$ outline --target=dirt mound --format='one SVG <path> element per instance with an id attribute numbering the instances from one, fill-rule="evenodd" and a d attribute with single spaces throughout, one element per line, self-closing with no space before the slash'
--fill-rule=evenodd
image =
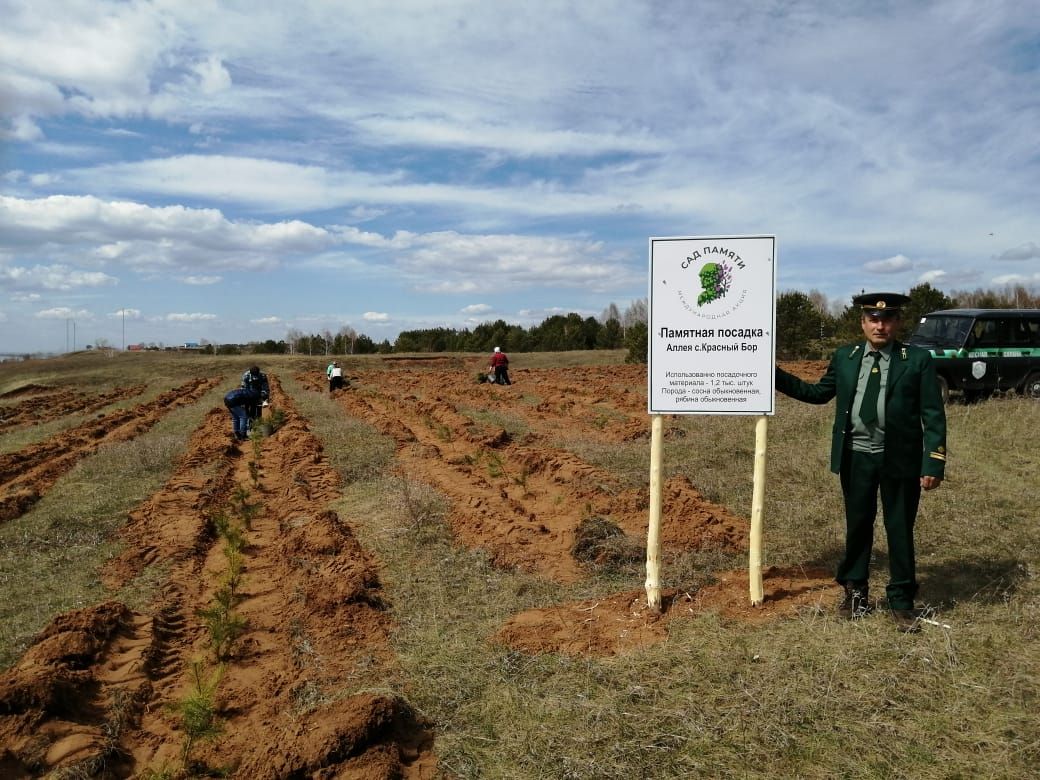
<path id="1" fill-rule="evenodd" d="M 720 572 L 715 582 L 696 590 L 667 589 L 662 591 L 662 613 L 657 615 L 648 608 L 645 591 L 632 591 L 598 599 L 526 611 L 513 617 L 494 635 L 497 641 L 519 651 L 529 653 L 556 652 L 573 655 L 614 655 L 666 640 L 668 621 L 690 617 L 707 612 L 715 612 L 728 619 L 754 623 L 794 617 L 803 612 L 815 612 L 834 598 L 839 589 L 831 573 L 820 569 L 782 569 L 771 567 L 763 572 L 764 602 L 759 606 L 750 606 L 747 571 Z"/>

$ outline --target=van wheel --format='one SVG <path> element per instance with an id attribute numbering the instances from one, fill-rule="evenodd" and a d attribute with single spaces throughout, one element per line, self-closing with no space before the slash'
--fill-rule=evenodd
<path id="1" fill-rule="evenodd" d="M 981 390 L 963 390 L 963 397 L 965 404 L 972 404 L 983 400 L 986 396 L 986 392 Z"/>
<path id="2" fill-rule="evenodd" d="M 949 385 L 945 377 L 938 375 L 937 380 L 942 400 L 944 404 L 949 404 Z"/>
<path id="3" fill-rule="evenodd" d="M 1040 370 L 1030 374 L 1026 379 L 1021 389 L 1023 394 L 1031 398 L 1040 399 Z"/>

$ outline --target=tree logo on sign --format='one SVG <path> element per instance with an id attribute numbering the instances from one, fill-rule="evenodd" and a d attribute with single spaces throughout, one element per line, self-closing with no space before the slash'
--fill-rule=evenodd
<path id="1" fill-rule="evenodd" d="M 724 261 L 719 262 L 709 262 L 703 265 L 699 273 L 702 290 L 698 296 L 697 303 L 698 307 L 711 302 L 725 297 L 730 288 L 732 280 L 732 267 Z"/>
<path id="2" fill-rule="evenodd" d="M 709 245 L 695 250 L 688 255 L 681 264 L 682 269 L 692 271 L 698 269 L 699 291 L 694 302 L 693 291 L 689 291 L 689 297 L 680 289 L 678 296 L 685 309 L 700 318 L 715 319 L 727 316 L 741 306 L 747 294 L 747 290 L 733 287 L 736 272 L 746 268 L 746 264 L 739 254 L 723 245 Z"/>

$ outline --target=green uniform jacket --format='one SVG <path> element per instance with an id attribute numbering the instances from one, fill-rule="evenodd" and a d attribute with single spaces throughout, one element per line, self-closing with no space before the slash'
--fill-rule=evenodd
<path id="1" fill-rule="evenodd" d="M 908 478 L 924 476 L 944 477 L 946 457 L 946 416 L 931 355 L 928 351 L 894 341 L 892 347 L 885 399 L 885 433 L 884 470 L 889 476 Z M 815 384 L 806 382 L 780 369 L 776 368 L 776 386 L 779 391 L 795 399 L 814 404 L 824 404 L 837 397 L 832 436 L 831 471 L 839 473 L 847 436 L 851 436 L 853 403 L 865 347 L 861 344 L 842 346 L 836 350 L 823 377 Z"/>

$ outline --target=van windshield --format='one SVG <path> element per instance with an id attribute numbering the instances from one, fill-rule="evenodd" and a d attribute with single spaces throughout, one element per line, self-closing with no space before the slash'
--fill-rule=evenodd
<path id="1" fill-rule="evenodd" d="M 952 349 L 958 349 L 963 346 L 971 328 L 972 318 L 939 315 L 922 317 L 909 342 L 914 345 Z"/>

